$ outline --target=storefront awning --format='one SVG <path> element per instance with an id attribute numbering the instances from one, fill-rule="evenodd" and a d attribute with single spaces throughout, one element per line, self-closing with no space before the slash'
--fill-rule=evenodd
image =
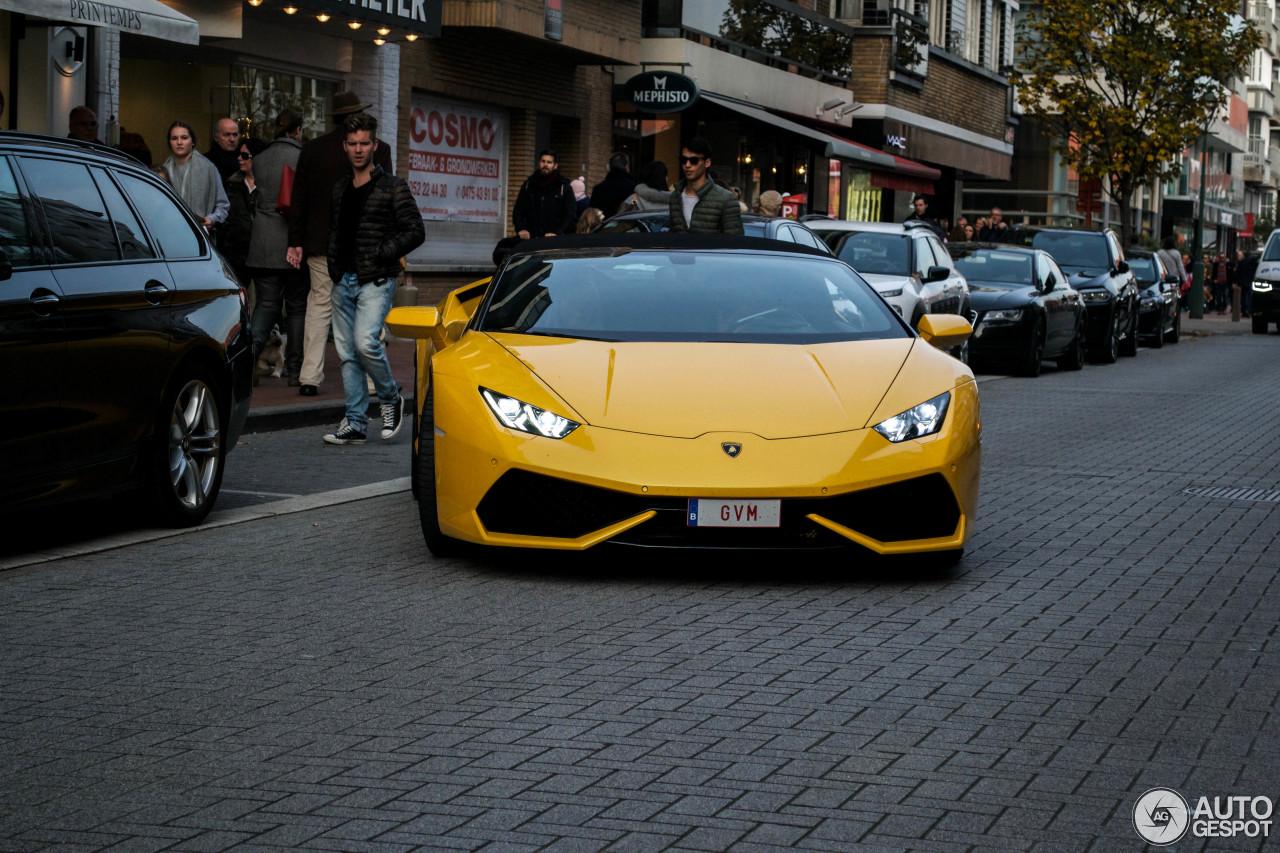
<path id="1" fill-rule="evenodd" d="M 791 133 L 809 138 L 823 145 L 825 157 L 844 160 L 868 168 L 876 167 L 893 171 L 896 165 L 893 156 L 842 138 L 813 129 L 773 114 L 765 110 L 743 102 L 703 92 L 701 97 L 709 102 L 733 111 L 752 119 L 769 124 Z"/>
<path id="2" fill-rule="evenodd" d="M 199 44 L 199 27 L 195 20 L 172 9 L 157 0 L 51 0 L 0 0 L 0 9 L 46 19 L 79 25 L 110 28 L 129 34 L 147 36 L 164 40 L 188 44 Z"/>

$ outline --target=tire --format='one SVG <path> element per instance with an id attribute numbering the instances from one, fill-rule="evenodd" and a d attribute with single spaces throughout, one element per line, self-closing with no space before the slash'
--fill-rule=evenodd
<path id="1" fill-rule="evenodd" d="M 1175 344 L 1179 343 L 1181 334 L 1180 330 L 1181 320 L 1181 309 L 1175 310 L 1175 318 L 1173 328 L 1163 336 L 1167 343 Z"/>
<path id="2" fill-rule="evenodd" d="M 1138 318 L 1136 309 L 1130 312 L 1131 318 L 1127 335 L 1125 339 L 1119 346 L 1119 354 L 1125 357 L 1133 357 L 1137 355 L 1138 347 L 1137 333 L 1138 325 Z"/>
<path id="3" fill-rule="evenodd" d="M 226 450 L 222 440 L 222 432 L 226 419 L 216 381 L 205 371 L 197 369 L 180 377 L 163 398 L 150 460 L 151 491 L 156 510 L 162 521 L 169 526 L 183 527 L 197 525 L 206 518 L 215 504 L 222 481 Z"/>
<path id="4" fill-rule="evenodd" d="M 464 551 L 464 543 L 443 534 L 440 530 L 437 505 L 434 457 L 434 422 L 433 415 L 434 389 L 430 388 L 425 398 L 418 426 L 417 478 L 418 482 L 418 506 L 422 531 L 427 548 L 435 557 L 448 557 L 457 556 Z"/>
<path id="5" fill-rule="evenodd" d="M 1113 364 L 1118 360 L 1119 348 L 1119 331 L 1118 327 L 1119 319 L 1117 311 L 1113 311 L 1111 319 L 1111 329 L 1106 341 L 1102 342 L 1105 349 L 1097 354 L 1097 361 L 1104 364 Z"/>
<path id="6" fill-rule="evenodd" d="M 1256 317 L 1257 316 L 1251 318 L 1253 334 L 1267 334 L 1268 323 L 1264 318 Z"/>
<path id="7" fill-rule="evenodd" d="M 1084 326 L 1082 323 L 1068 348 L 1067 352 L 1057 360 L 1057 365 L 1060 370 L 1069 371 L 1076 371 L 1082 369 L 1085 360 L 1083 343 L 1084 331 Z"/>
<path id="8" fill-rule="evenodd" d="M 1036 324 L 1033 330 L 1030 348 L 1015 368 L 1018 375 L 1034 378 L 1040 375 L 1045 345 L 1045 325 L 1043 319 L 1037 319 Z"/>
<path id="9" fill-rule="evenodd" d="M 1165 341 L 1165 334 L 1162 322 L 1157 322 L 1156 328 L 1156 332 L 1150 345 L 1153 348 L 1163 348 Z"/>

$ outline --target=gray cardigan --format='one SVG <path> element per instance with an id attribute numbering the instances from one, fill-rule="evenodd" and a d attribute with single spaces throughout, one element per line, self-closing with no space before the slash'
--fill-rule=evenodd
<path id="1" fill-rule="evenodd" d="M 296 171 L 302 147 L 300 141 L 287 137 L 279 137 L 253 159 L 253 168 L 257 189 L 256 196 L 257 208 L 245 264 L 252 268 L 275 269 L 292 269 L 286 258 L 288 244 L 288 221 L 276 209 L 281 187 L 283 170 L 286 165 Z"/>

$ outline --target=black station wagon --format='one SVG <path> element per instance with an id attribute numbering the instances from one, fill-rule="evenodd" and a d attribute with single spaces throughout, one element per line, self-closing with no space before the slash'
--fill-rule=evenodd
<path id="1" fill-rule="evenodd" d="M 191 213 L 168 186 L 138 163 L 105 146 L 13 132 L 0 132 L 0 427 L 0 507 L 32 507 L 73 498 L 132 490 L 145 490 L 156 521 L 179 525 L 199 523 L 209 513 L 218 495 L 226 456 L 243 428 L 250 404 L 252 362 L 247 303 L 241 287 Z"/>

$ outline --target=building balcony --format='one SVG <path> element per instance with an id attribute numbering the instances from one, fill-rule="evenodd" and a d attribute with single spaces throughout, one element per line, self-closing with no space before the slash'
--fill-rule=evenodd
<path id="1" fill-rule="evenodd" d="M 1272 189 L 1277 186 L 1274 164 L 1270 157 L 1264 154 L 1251 152 L 1244 155 L 1243 172 L 1244 183 Z M 1254 141 L 1261 142 L 1261 140 L 1251 140 L 1251 146 Z"/>

